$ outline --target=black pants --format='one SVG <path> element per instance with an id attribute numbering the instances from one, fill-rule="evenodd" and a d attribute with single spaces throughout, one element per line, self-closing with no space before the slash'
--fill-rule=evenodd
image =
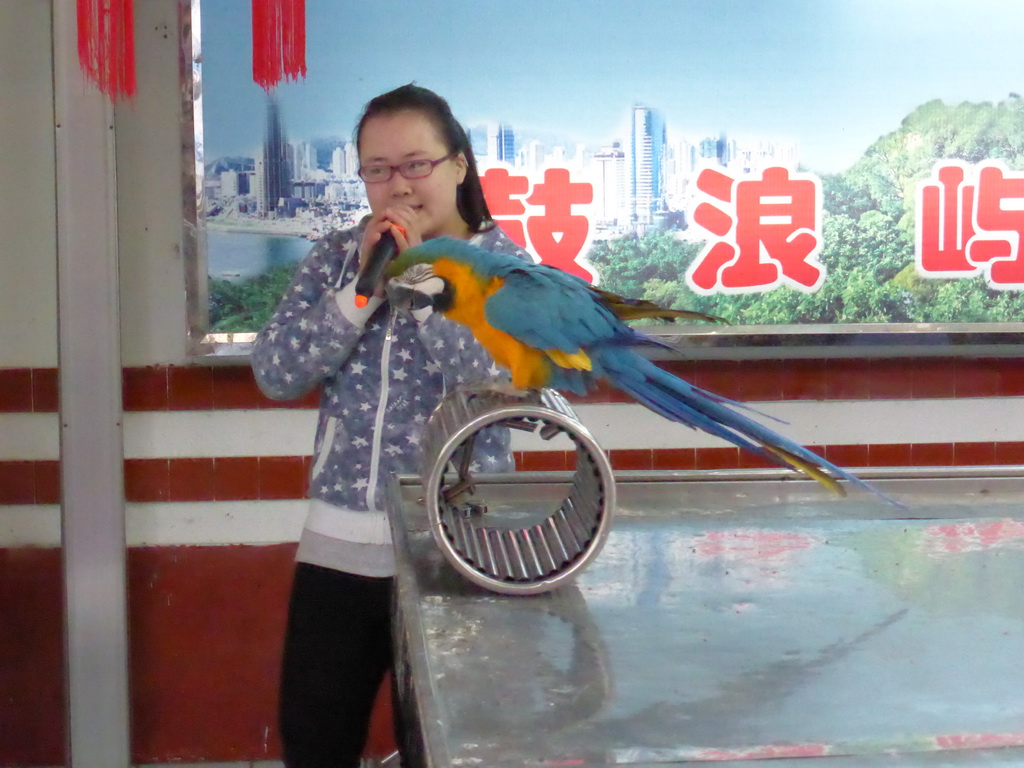
<path id="1" fill-rule="evenodd" d="M 298 562 L 291 594 L 280 685 L 279 716 L 286 768 L 357 768 L 366 739 L 371 711 L 381 681 L 392 663 L 390 614 L 394 579 L 364 577 Z"/>

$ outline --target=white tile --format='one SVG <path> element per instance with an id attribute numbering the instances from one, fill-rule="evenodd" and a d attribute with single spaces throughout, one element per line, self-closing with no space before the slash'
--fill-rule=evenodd
<path id="1" fill-rule="evenodd" d="M 317 417 L 316 410 L 283 408 L 262 410 L 174 411 L 129 412 L 125 414 L 124 431 L 125 457 L 132 458 L 215 456 L 288 456 L 309 454 L 312 450 Z"/>
<path id="2" fill-rule="evenodd" d="M 126 535 L 129 546 L 210 545 L 227 544 L 272 544 L 297 541 L 300 536 L 308 505 L 305 499 L 283 500 L 258 500 L 211 502 L 132 503 L 127 506 L 127 526 Z"/>

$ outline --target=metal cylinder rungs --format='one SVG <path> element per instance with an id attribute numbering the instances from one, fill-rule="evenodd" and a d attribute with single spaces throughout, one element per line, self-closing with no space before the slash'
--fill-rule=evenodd
<path id="1" fill-rule="evenodd" d="M 515 537 L 514 532 L 509 529 L 503 532 L 506 534 L 507 542 L 514 574 L 517 579 L 529 579 L 529 574 L 519 544 Z"/>
<path id="2" fill-rule="evenodd" d="M 445 397 L 426 425 L 421 440 L 422 449 L 421 474 L 431 532 L 447 560 L 468 579 L 491 590 L 511 594 L 533 594 L 554 588 L 586 566 L 604 544 L 615 502 L 614 479 L 605 453 L 581 424 L 565 398 L 550 389 L 526 398 L 484 389 L 456 390 Z M 575 445 L 576 467 L 564 498 L 551 512 L 530 509 L 530 502 L 513 502 L 512 507 L 530 523 L 520 528 L 510 527 L 500 512 L 490 514 L 484 496 L 489 484 L 473 470 L 473 443 L 478 432 L 491 427 L 518 429 L 548 441 L 564 433 Z M 474 515 L 462 514 L 463 503 L 470 493 L 480 502 Z"/>
<path id="3" fill-rule="evenodd" d="M 568 498 L 569 504 L 566 508 L 567 518 L 579 540 L 589 540 L 597 523 L 596 517 L 591 511 L 589 506 L 592 502 L 585 497 L 581 499 L 579 495 L 573 494 Z"/>
<path id="4" fill-rule="evenodd" d="M 445 521 L 447 530 L 452 542 L 459 551 L 466 551 L 466 545 L 463 528 L 459 525 L 461 518 L 448 506 Z"/>
<path id="5" fill-rule="evenodd" d="M 577 476 L 572 486 L 569 496 L 575 507 L 591 505 L 596 501 L 596 496 L 593 491 L 584 478 Z"/>
<path id="6" fill-rule="evenodd" d="M 582 517 L 577 509 L 575 501 L 571 497 L 566 499 L 562 507 L 566 520 L 573 532 L 575 538 L 577 542 L 585 543 L 590 537 L 590 527 Z"/>
<path id="7" fill-rule="evenodd" d="M 520 530 L 515 532 L 516 537 L 521 541 L 521 545 L 520 549 L 524 552 L 524 558 L 528 569 L 531 571 L 532 577 L 539 577 L 544 576 L 547 572 L 541 564 L 536 550 L 527 530 Z"/>
<path id="8" fill-rule="evenodd" d="M 558 527 L 561 540 L 566 544 L 566 548 L 570 558 L 575 558 L 582 550 L 582 545 L 573 528 L 569 521 L 565 508 L 572 503 L 567 498 L 556 512 L 552 519 Z"/>
<path id="9" fill-rule="evenodd" d="M 453 423 L 463 423 L 470 415 L 470 399 L 467 393 L 457 389 L 453 402 L 453 406 L 450 413 Z"/>
<path id="10" fill-rule="evenodd" d="M 544 405 L 557 413 L 578 421 L 578 417 L 566 399 L 555 390 L 546 389 L 541 392 L 541 400 Z"/>
<path id="11" fill-rule="evenodd" d="M 440 412 L 441 424 L 444 433 L 449 433 L 455 430 L 457 423 L 456 407 L 457 403 L 453 400 L 452 408 L 444 410 Z"/>
<path id="12" fill-rule="evenodd" d="M 481 527 L 477 527 L 476 532 L 481 541 L 483 554 L 486 559 L 488 572 L 494 573 L 498 573 L 498 562 L 490 539 L 488 535 L 488 529 Z"/>
<path id="13" fill-rule="evenodd" d="M 574 503 L 575 509 L 588 529 L 596 524 L 596 520 L 601 504 L 601 493 L 596 481 L 596 477 L 589 473 L 577 473 L 570 496 Z"/>
<path id="14" fill-rule="evenodd" d="M 478 563 L 481 569 L 488 573 L 495 572 L 495 562 L 492 551 L 489 547 L 486 535 L 486 529 L 471 525 L 470 529 L 472 533 L 476 552 L 478 553 Z"/>
<path id="15" fill-rule="evenodd" d="M 543 534 L 541 527 L 538 525 L 527 530 L 526 534 L 531 541 L 535 551 L 541 561 L 543 573 L 547 574 L 556 571 L 558 567 L 561 563 L 555 557 L 551 551 Z"/>
<path id="16" fill-rule="evenodd" d="M 566 549 L 565 544 L 555 522 L 554 515 L 546 519 L 543 525 L 543 534 L 547 542 L 549 549 L 555 557 L 561 560 L 556 562 L 556 568 L 561 565 L 570 561 L 570 556 Z"/>
<path id="17" fill-rule="evenodd" d="M 472 561 L 476 567 L 481 569 L 485 568 L 479 542 L 475 534 L 475 529 L 470 520 L 464 519 L 462 522 L 464 535 L 466 542 L 467 551 Z"/>
<path id="18" fill-rule="evenodd" d="M 497 561 L 496 574 L 500 579 L 510 579 L 513 575 L 513 571 L 509 555 L 503 542 L 499 531 L 493 530 L 488 530 L 487 534 L 493 550 L 497 553 L 498 557 Z"/>

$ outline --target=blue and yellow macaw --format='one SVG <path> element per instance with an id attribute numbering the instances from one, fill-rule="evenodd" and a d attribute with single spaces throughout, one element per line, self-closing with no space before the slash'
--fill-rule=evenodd
<path id="1" fill-rule="evenodd" d="M 665 346 L 626 325 L 625 321 L 642 317 L 719 319 L 697 313 L 663 309 L 650 302 L 625 299 L 595 288 L 579 278 L 552 267 L 526 262 L 514 256 L 490 252 L 454 238 L 434 238 L 399 254 L 388 268 L 392 301 L 409 309 L 429 307 L 466 326 L 500 365 L 509 370 L 514 388 L 529 390 L 547 387 L 583 394 L 603 379 L 666 418 L 718 436 L 739 447 L 810 476 L 841 495 L 845 494 L 836 479 L 846 480 L 877 493 L 871 486 L 802 446 L 734 410 L 742 405 L 707 391 L 664 371 L 633 349 L 642 345 Z"/>

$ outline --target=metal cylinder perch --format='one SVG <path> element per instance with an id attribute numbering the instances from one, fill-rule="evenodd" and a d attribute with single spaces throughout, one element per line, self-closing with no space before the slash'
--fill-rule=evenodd
<path id="1" fill-rule="evenodd" d="M 548 591 L 571 579 L 595 557 L 603 546 L 615 507 L 615 485 L 610 463 L 596 441 L 580 422 L 566 400 L 552 389 L 523 397 L 492 389 L 458 389 L 444 398 L 425 426 L 421 471 L 427 514 L 432 534 L 447 560 L 470 581 L 498 593 L 525 595 Z M 527 493 L 516 500 L 514 514 L 502 514 L 478 494 L 488 486 L 473 484 L 473 444 L 479 432 L 497 426 L 535 433 L 546 441 L 565 434 L 575 446 L 575 470 L 566 496 L 555 509 L 531 508 Z"/>

